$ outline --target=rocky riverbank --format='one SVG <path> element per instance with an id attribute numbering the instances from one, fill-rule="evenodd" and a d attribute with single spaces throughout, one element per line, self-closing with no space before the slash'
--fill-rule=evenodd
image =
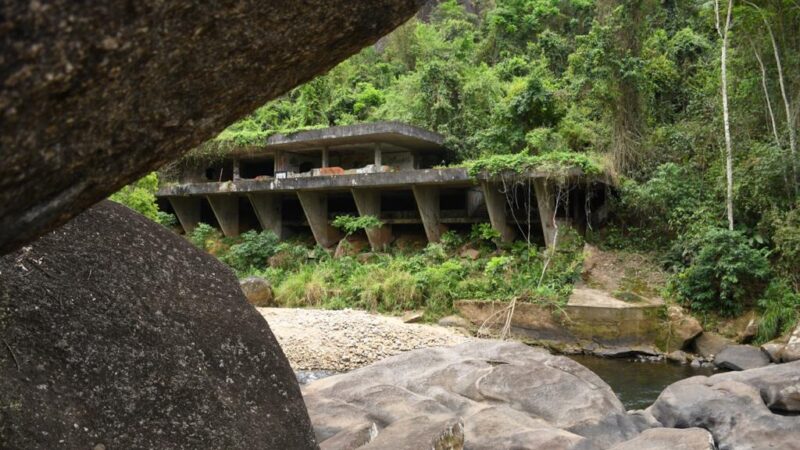
<path id="1" fill-rule="evenodd" d="M 712 450 L 800 449 L 800 362 L 683 380 L 667 387 L 647 410 L 627 411 L 606 383 L 591 371 L 568 358 L 517 343 L 481 340 L 453 346 L 421 349 L 395 356 L 358 370 L 313 382 L 302 389 L 321 449 L 409 449 L 426 448 L 486 450 L 492 449 L 657 450 L 667 449 Z"/>
<path id="2" fill-rule="evenodd" d="M 256 308 L 266 320 L 279 342 L 293 369 L 344 372 L 365 366 L 387 357 L 411 350 L 422 348 L 445 346 L 461 343 L 472 339 L 457 329 L 425 324 L 406 323 L 399 317 L 384 316 L 357 310 L 330 310 L 275 308 Z"/>

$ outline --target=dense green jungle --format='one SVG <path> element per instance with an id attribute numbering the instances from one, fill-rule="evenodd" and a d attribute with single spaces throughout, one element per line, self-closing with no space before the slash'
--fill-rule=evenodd
<path id="1" fill-rule="evenodd" d="M 793 0 L 718 2 L 699 0 L 637 0 L 621 2 L 605 0 L 448 0 L 422 13 L 376 43 L 329 71 L 253 112 L 189 154 L 183 160 L 216 158 L 228 152 L 261 145 L 271 134 L 373 121 L 405 121 L 443 134 L 451 154 L 442 164 L 500 172 L 530 167 L 549 167 L 557 178 L 559 167 L 576 167 L 612 180 L 609 224 L 586 234 L 585 240 L 597 248 L 622 255 L 644 255 L 656 271 L 665 273 L 663 283 L 646 287 L 710 324 L 753 311 L 761 317 L 757 340 L 764 343 L 788 331 L 797 322 L 800 305 L 800 205 L 796 133 L 800 103 L 800 3 Z M 490 226 L 476 226 L 468 233 L 446 232 L 440 244 L 395 246 L 387 253 L 364 252 L 336 258 L 304 241 L 279 242 L 270 232 L 249 232 L 236 239 L 224 238 L 210 226 L 201 225 L 186 238 L 228 263 L 241 277 L 255 275 L 269 279 L 280 306 L 352 307 L 391 312 L 423 308 L 429 320 L 449 313 L 457 299 L 513 299 L 553 305 L 563 304 L 581 275 L 585 239 L 566 235 L 561 246 L 551 251 L 524 240 L 502 245 Z M 169 168 L 124 189 L 111 197 L 170 227 L 176 218 L 157 210 L 154 193 L 160 183 L 169 183 Z M 342 217 L 337 225 L 349 234 L 377 225 L 373 221 Z M 465 248 L 477 251 L 464 257 Z"/>

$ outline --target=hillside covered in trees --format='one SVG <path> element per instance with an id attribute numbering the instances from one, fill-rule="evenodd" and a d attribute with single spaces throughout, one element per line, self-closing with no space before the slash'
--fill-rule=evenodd
<path id="1" fill-rule="evenodd" d="M 385 38 L 312 81 L 267 104 L 189 154 L 188 158 L 219 155 L 231 150 L 260 145 L 273 133 L 395 119 L 443 133 L 452 152 L 451 163 L 516 164 L 521 158 L 544 157 L 573 161 L 601 161 L 619 183 L 613 194 L 611 225 L 588 239 L 603 248 L 652 253 L 672 275 L 666 293 L 699 314 L 712 313 L 730 317 L 755 307 L 763 313 L 761 340 L 769 339 L 793 326 L 800 303 L 800 210 L 798 206 L 797 118 L 800 105 L 800 4 L 792 0 L 746 1 L 644 0 L 620 2 L 604 0 L 449 0 L 428 8 Z M 302 268 L 303 286 L 316 275 Z M 570 276 L 556 284 L 560 290 L 576 271 L 572 265 Z M 496 290 L 486 285 L 487 296 Z"/>

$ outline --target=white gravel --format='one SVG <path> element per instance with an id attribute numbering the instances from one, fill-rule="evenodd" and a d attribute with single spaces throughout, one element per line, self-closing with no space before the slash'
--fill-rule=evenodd
<path id="1" fill-rule="evenodd" d="M 294 370 L 326 370 L 343 372 L 364 366 L 384 358 L 418 348 L 453 345 L 472 339 L 456 330 L 433 325 L 404 323 L 400 318 L 379 315 L 357 310 L 332 310 L 277 308 L 257 308 L 271 328 Z"/>

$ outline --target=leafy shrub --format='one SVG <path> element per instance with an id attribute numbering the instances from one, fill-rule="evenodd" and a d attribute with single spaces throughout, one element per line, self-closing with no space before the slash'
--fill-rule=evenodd
<path id="1" fill-rule="evenodd" d="M 271 231 L 256 232 L 252 230 L 244 233 L 240 237 L 240 242 L 231 246 L 229 251 L 220 259 L 238 272 L 244 272 L 254 267 L 261 267 L 266 265 L 269 258 L 275 254 L 278 247 L 278 237 Z"/>
<path id="2" fill-rule="evenodd" d="M 221 233 L 213 227 L 204 223 L 199 223 L 190 234 L 189 237 L 190 242 L 197 247 L 203 250 L 207 250 L 209 241 L 213 240 L 217 240 L 221 238 Z"/>
<path id="3" fill-rule="evenodd" d="M 745 235 L 740 232 L 717 228 L 711 228 L 689 241 L 683 252 L 689 263 L 672 278 L 671 285 L 674 291 L 692 310 L 706 312 L 715 312 L 725 316 L 734 316 L 740 313 L 748 301 L 758 298 L 765 280 L 771 272 L 765 252 L 751 247 Z"/>
<path id="4" fill-rule="evenodd" d="M 796 209 L 782 214 L 777 214 L 772 221 L 774 229 L 772 238 L 775 248 L 775 252 L 778 266 L 785 275 L 789 277 L 796 286 L 800 286 L 800 209 Z"/>
<path id="5" fill-rule="evenodd" d="M 155 192 L 158 190 L 158 175 L 154 172 L 149 174 L 130 185 L 124 187 L 119 191 L 111 195 L 109 199 L 122 204 L 138 212 L 153 221 L 159 222 L 159 210 L 156 204 Z"/>
<path id="6" fill-rule="evenodd" d="M 441 245 L 447 250 L 450 251 L 454 250 L 462 245 L 464 242 L 463 238 L 454 230 L 449 230 L 441 235 L 440 240 Z"/>
<path id="7" fill-rule="evenodd" d="M 156 222 L 166 227 L 170 228 L 175 227 L 178 223 L 176 216 L 162 211 L 158 211 L 156 215 Z"/>
<path id="8" fill-rule="evenodd" d="M 470 238 L 475 241 L 479 241 L 492 242 L 500 238 L 500 233 L 496 230 L 488 223 L 477 223 L 472 226 L 470 234 Z"/>
<path id="9" fill-rule="evenodd" d="M 383 224 L 378 218 L 372 215 L 367 215 L 356 217 L 349 215 L 342 215 L 336 217 L 332 223 L 333 226 L 345 232 L 348 236 L 358 231 L 377 228 L 381 227 Z"/>
<path id="10" fill-rule="evenodd" d="M 758 334 L 756 339 L 760 344 L 768 341 L 791 330 L 800 317 L 800 294 L 794 292 L 786 281 L 781 279 L 774 279 L 768 286 L 758 304 L 763 314 L 759 324 Z"/>

